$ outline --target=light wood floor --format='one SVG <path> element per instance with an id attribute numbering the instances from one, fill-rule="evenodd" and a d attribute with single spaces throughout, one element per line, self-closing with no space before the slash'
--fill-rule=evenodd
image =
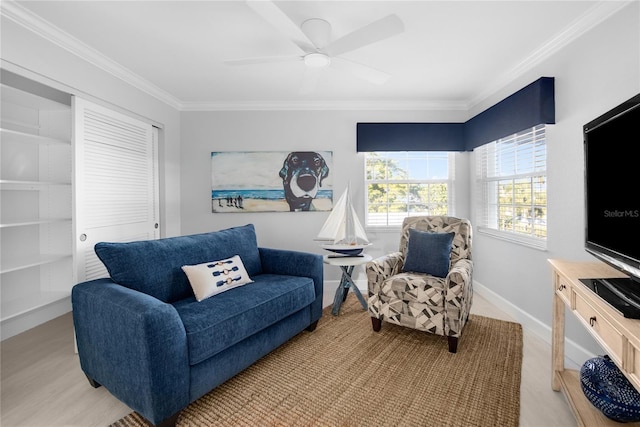
<path id="1" fill-rule="evenodd" d="M 17 336 L 7 339 L 1 343 L 1 418 L 1 427 L 26 426 L 40 427 L 49 426 L 106 426 L 131 412 L 129 408 L 111 396 L 104 386 L 94 390 L 88 383 L 80 369 L 77 356 L 74 352 L 73 335 L 71 316 L 67 314 Z M 562 394 L 551 390 L 551 355 L 550 346 L 536 336 L 524 330 L 524 353 L 521 390 L 521 426 L 576 426 L 575 422 Z M 511 321 L 508 316 L 476 293 L 472 313 Z M 459 351 L 464 351 L 463 340 Z"/>

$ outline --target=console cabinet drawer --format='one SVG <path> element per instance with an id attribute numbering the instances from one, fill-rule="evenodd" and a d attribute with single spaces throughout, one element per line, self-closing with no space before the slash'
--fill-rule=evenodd
<path id="1" fill-rule="evenodd" d="M 636 346 L 629 342 L 629 361 L 625 367 L 625 371 L 627 372 L 627 376 L 632 383 L 637 389 L 640 388 L 640 350 Z"/>
<path id="2" fill-rule="evenodd" d="M 622 334 L 611 325 L 608 321 L 583 299 L 578 295 L 576 295 L 575 302 L 575 313 L 588 324 L 591 330 L 592 334 L 604 344 L 609 352 L 609 356 L 620 366 L 622 366 L 622 357 L 624 349 L 624 338 Z"/>
<path id="3" fill-rule="evenodd" d="M 571 287 L 567 281 L 562 276 L 556 276 L 556 291 L 562 298 L 567 305 L 571 306 L 571 297 L 570 299 L 571 291 Z"/>

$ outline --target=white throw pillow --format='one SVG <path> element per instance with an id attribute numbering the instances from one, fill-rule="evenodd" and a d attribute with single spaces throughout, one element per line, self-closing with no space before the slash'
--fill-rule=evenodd
<path id="1" fill-rule="evenodd" d="M 237 255 L 230 258 L 222 260 L 203 263 L 196 265 L 186 265 L 181 267 L 187 276 L 194 293 L 197 300 L 201 301 L 212 296 L 245 284 L 254 282 L 250 278 L 244 266 L 240 257 Z"/>

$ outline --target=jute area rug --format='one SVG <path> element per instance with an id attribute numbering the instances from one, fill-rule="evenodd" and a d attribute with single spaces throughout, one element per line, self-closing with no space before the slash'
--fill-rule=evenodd
<path id="1" fill-rule="evenodd" d="M 373 332 L 369 316 L 351 293 L 338 315 L 334 316 L 326 308 L 315 332 L 304 332 L 183 410 L 177 421 L 178 427 L 193 426 L 367 426 L 518 426 L 523 339 L 520 324 L 474 315 L 466 325 L 456 354 L 449 353 L 446 338 L 383 322 L 381 332 Z M 114 423 L 112 427 L 141 427 L 147 425 L 137 413 L 133 413 Z"/>

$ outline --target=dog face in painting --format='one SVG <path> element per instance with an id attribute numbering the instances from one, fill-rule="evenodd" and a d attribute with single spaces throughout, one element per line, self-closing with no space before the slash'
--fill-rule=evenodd
<path id="1" fill-rule="evenodd" d="M 329 169 L 324 158 L 316 152 L 291 152 L 284 161 L 283 166 L 278 175 L 282 178 L 286 201 L 289 205 L 291 211 L 301 210 L 302 211 L 308 211 L 323 181 L 329 175 Z"/>

